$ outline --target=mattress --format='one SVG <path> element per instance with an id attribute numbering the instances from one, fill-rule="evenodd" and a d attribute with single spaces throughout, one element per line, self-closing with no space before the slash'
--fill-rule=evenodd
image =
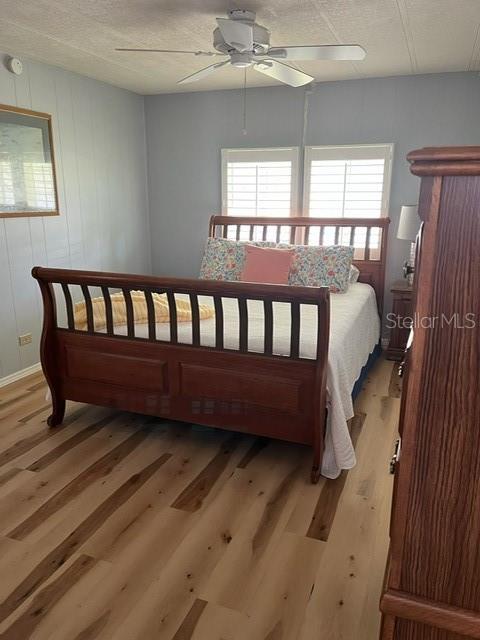
<path id="1" fill-rule="evenodd" d="M 327 379 L 328 418 L 324 453 L 321 473 L 328 478 L 336 478 L 342 470 L 352 468 L 356 462 L 355 453 L 346 422 L 353 416 L 352 389 L 371 353 L 379 340 L 380 326 L 375 293 L 371 286 L 363 283 L 350 284 L 347 293 L 330 295 L 331 313 Z M 290 355 L 290 308 L 287 303 L 273 303 L 274 326 L 273 353 L 277 355 Z M 309 305 L 301 305 L 300 357 L 316 359 L 317 318 L 316 307 Z M 248 301 L 248 341 L 249 351 L 262 353 L 264 342 L 264 326 L 263 305 L 262 301 Z M 239 321 L 237 300 L 223 298 L 224 322 L 224 349 L 239 349 Z M 200 322 L 200 337 L 202 346 L 215 347 L 215 319 L 211 318 Z M 192 323 L 178 323 L 178 342 L 186 344 L 192 344 Z M 157 323 L 156 328 L 158 340 L 169 340 L 169 323 Z M 148 326 L 144 324 L 135 324 L 135 337 L 148 338 Z M 116 334 L 126 335 L 126 326 L 118 326 L 113 329 Z M 207 297 L 199 297 L 200 302 L 212 305 L 212 300 Z"/>

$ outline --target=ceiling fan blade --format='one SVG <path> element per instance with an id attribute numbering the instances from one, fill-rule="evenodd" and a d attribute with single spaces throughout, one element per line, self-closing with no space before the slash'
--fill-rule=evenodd
<path id="1" fill-rule="evenodd" d="M 186 50 L 170 50 L 154 49 L 132 48 L 116 48 L 115 51 L 134 52 L 148 52 L 169 53 L 173 53 L 192 54 L 196 56 L 208 56 L 227 55 L 215 52 L 194 51 Z"/>
<path id="2" fill-rule="evenodd" d="M 253 25 L 236 20 L 225 18 L 217 18 L 217 23 L 223 38 L 225 42 L 239 52 L 248 52 L 253 50 Z"/>
<path id="3" fill-rule="evenodd" d="M 288 60 L 346 60 L 351 61 L 364 59 L 366 55 L 365 50 L 359 45 L 319 45 L 317 46 L 292 46 L 271 48 L 268 52 L 267 57 L 287 59 Z"/>
<path id="4" fill-rule="evenodd" d="M 260 72 L 293 87 L 298 87 L 314 81 L 313 77 L 276 60 L 265 59 L 257 62 L 254 66 L 255 70 Z"/>
<path id="5" fill-rule="evenodd" d="M 226 60 L 209 66 L 186 77 L 178 81 L 177 84 L 184 84 L 197 81 L 211 74 L 217 69 L 226 65 L 230 63 L 230 60 Z"/>

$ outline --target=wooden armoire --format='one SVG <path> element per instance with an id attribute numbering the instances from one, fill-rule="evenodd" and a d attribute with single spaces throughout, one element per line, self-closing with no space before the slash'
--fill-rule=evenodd
<path id="1" fill-rule="evenodd" d="M 412 173 L 421 178 L 419 213 L 422 223 L 418 241 L 414 293 L 415 316 L 412 339 L 406 353 L 400 421 L 401 451 L 396 466 L 390 537 L 390 555 L 381 607 L 383 613 L 381 640 L 463 640 L 480 636 L 480 147 L 422 148 L 409 154 Z"/>

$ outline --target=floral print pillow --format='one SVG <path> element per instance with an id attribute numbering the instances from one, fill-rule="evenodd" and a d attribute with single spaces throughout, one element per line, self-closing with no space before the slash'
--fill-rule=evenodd
<path id="1" fill-rule="evenodd" d="M 252 242 L 236 241 L 220 238 L 208 238 L 205 249 L 200 272 L 200 279 L 239 281 L 243 270 L 245 258 L 245 244 L 252 244 L 256 246 L 285 248 L 295 250 L 289 276 L 289 284 L 295 286 L 327 286 L 332 293 L 343 293 L 348 289 L 350 270 L 354 251 L 353 247 L 336 245 L 321 247 L 298 245 L 278 244 L 271 242 Z"/>
<path id="2" fill-rule="evenodd" d="M 269 242 L 257 242 L 235 241 L 222 238 L 208 238 L 203 257 L 200 272 L 200 279 L 239 281 L 243 270 L 245 259 L 245 244 L 267 247 L 276 247 L 275 243 Z"/>
<path id="3" fill-rule="evenodd" d="M 350 270 L 354 251 L 353 247 L 336 245 L 319 247 L 295 245 L 295 253 L 290 270 L 289 285 L 306 286 L 327 286 L 331 293 L 343 293 L 348 289 Z"/>

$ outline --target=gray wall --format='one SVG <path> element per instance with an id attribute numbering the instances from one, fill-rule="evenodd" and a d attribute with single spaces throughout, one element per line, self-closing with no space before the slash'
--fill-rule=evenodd
<path id="1" fill-rule="evenodd" d="M 197 276 L 209 215 L 221 209 L 220 150 L 224 147 L 302 146 L 304 90 L 288 88 L 250 89 L 247 94 L 248 134 L 242 136 L 242 95 L 240 91 L 227 91 L 149 96 L 145 98 L 153 270 L 157 274 L 171 274 L 181 276 Z M 419 180 L 410 174 L 405 158 L 408 151 L 425 145 L 480 144 L 480 79 L 477 73 L 451 73 L 430 75 L 344 81 L 319 84 L 311 96 L 306 141 L 306 145 L 331 144 L 396 143 L 390 204 L 391 227 L 387 284 L 401 276 L 401 265 L 409 253 L 409 243 L 395 239 L 400 205 L 415 203 L 418 197 Z"/>
<path id="2" fill-rule="evenodd" d="M 41 327 L 41 305 L 36 282 L 31 278 L 30 271 L 33 265 L 70 268 L 113 270 L 145 273 L 150 271 L 150 251 L 146 173 L 145 130 L 143 97 L 52 67 L 24 61 L 24 74 L 16 77 L 0 66 L 0 102 L 50 113 L 53 117 L 54 145 L 61 216 L 55 217 L 0 219 L 0 378 L 39 362 L 38 346 Z M 33 343 L 19 348 L 17 336 L 32 332 Z"/>
<path id="3" fill-rule="evenodd" d="M 0 378 L 37 362 L 41 317 L 41 302 L 29 269 L 36 265 L 150 273 L 150 238 L 153 273 L 183 276 L 197 276 L 210 213 L 221 211 L 220 149 L 224 147 L 302 146 L 304 90 L 284 88 L 251 89 L 248 93 L 248 135 L 242 135 L 242 93 L 238 91 L 206 92 L 145 97 L 145 122 L 143 97 L 55 68 L 26 61 L 24 74 L 17 78 L 0 67 L 0 102 L 52 113 L 61 217 L 0 219 Z M 408 243 L 395 240 L 399 207 L 417 200 L 419 180 L 409 174 L 405 156 L 409 150 L 423 145 L 479 144 L 480 79 L 477 74 L 459 73 L 322 83 L 311 96 L 306 144 L 343 144 L 395 142 L 390 215 L 392 219 L 387 283 L 399 277 L 402 261 L 409 253 Z M 18 348 L 18 335 L 32 332 L 33 344 Z M 145 176 L 148 169 L 150 209 L 150 232 Z M 147 157 L 145 151 L 145 130 L 147 139 Z"/>

